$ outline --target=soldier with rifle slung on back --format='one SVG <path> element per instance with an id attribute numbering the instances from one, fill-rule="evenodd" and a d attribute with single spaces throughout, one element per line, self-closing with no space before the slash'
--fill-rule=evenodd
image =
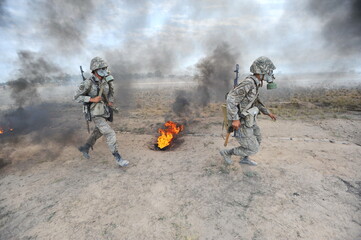
<path id="1" fill-rule="evenodd" d="M 118 151 L 116 136 L 114 131 L 107 122 L 108 121 L 112 122 L 113 118 L 113 112 L 114 90 L 113 82 L 114 78 L 110 75 L 107 69 L 108 67 L 107 63 L 100 57 L 96 57 L 91 60 L 90 67 L 92 74 L 91 78 L 85 79 L 83 75 L 83 81 L 79 86 L 74 97 L 77 102 L 83 103 L 85 116 L 88 125 L 91 120 L 95 123 L 95 128 L 86 142 L 83 146 L 79 147 L 79 151 L 82 152 L 84 157 L 88 159 L 90 158 L 89 151 L 94 145 L 97 139 L 104 135 L 109 148 L 115 159 L 117 164 L 123 167 L 127 166 L 129 162 L 121 157 Z"/>
<path id="2" fill-rule="evenodd" d="M 240 163 L 242 164 L 257 165 L 257 163 L 249 159 L 249 156 L 257 153 L 261 142 L 261 136 L 260 129 L 257 124 L 256 119 L 259 112 L 269 116 L 272 120 L 276 120 L 276 116 L 269 111 L 258 98 L 259 92 L 259 88 L 263 86 L 263 82 L 268 81 L 267 89 L 275 89 L 277 84 L 273 83 L 274 78 L 273 71 L 276 68 L 270 59 L 266 57 L 258 57 L 253 63 L 250 68 L 250 71 L 254 74 L 248 76 L 230 91 L 227 96 L 227 117 L 231 124 L 231 128 L 237 132 L 236 137 L 240 145 L 239 147 L 221 150 L 220 153 L 227 164 L 232 164 L 231 156 L 234 155 L 240 156 Z M 226 146 L 230 132 L 228 134 L 225 145 Z"/>

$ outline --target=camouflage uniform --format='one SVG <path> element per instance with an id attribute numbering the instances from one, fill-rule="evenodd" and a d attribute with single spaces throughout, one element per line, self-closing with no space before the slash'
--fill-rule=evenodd
<path id="1" fill-rule="evenodd" d="M 89 103 L 93 97 L 93 101 L 89 107 L 84 105 L 84 110 L 86 114 L 90 115 L 95 124 L 95 128 L 85 145 L 81 146 L 78 148 L 85 158 L 89 159 L 89 149 L 93 147 L 97 139 L 104 135 L 109 148 L 113 155 L 117 164 L 122 167 L 128 166 L 129 162 L 121 157 L 118 150 L 116 135 L 114 131 L 107 122 L 111 116 L 110 108 L 105 103 L 113 103 L 114 99 L 114 94 L 113 77 L 109 73 L 107 69 L 108 67 L 107 63 L 99 57 L 96 57 L 91 60 L 90 69 L 93 74 L 92 76 L 81 83 L 74 97 L 75 100 L 82 103 Z M 98 101 L 101 95 L 102 100 Z"/>
<path id="2" fill-rule="evenodd" d="M 249 75 L 238 85 L 227 94 L 227 116 L 228 120 L 240 120 L 241 125 L 237 132 L 236 138 L 240 145 L 240 146 L 229 150 L 225 149 L 220 151 L 220 153 L 228 164 L 232 163 L 230 156 L 233 155 L 241 156 L 241 160 L 240 163 L 245 163 L 253 165 L 256 165 L 256 163 L 248 159 L 248 156 L 252 155 L 258 152 L 262 137 L 256 120 L 256 116 L 254 116 L 254 122 L 247 124 L 245 118 L 241 118 L 240 114 L 246 110 L 257 107 L 259 111 L 266 115 L 271 114 L 258 97 L 259 91 L 259 87 L 261 87 L 261 81 L 254 75 Z M 272 82 L 274 78 L 273 75 L 273 71 L 275 67 L 270 59 L 266 57 L 258 57 L 253 63 L 250 68 L 250 71 L 254 74 L 262 74 L 265 81 L 267 77 L 267 82 Z"/>
<path id="3" fill-rule="evenodd" d="M 113 80 L 109 81 L 104 80 L 100 81 L 96 76 L 92 75 L 92 76 L 81 83 L 78 88 L 73 99 L 80 103 L 88 103 L 91 98 L 95 98 L 98 94 L 98 89 L 100 89 L 100 86 L 103 86 L 103 96 L 107 97 L 108 102 L 114 102 L 114 91 Z M 90 113 L 93 120 L 95 124 L 95 128 L 86 143 L 93 147 L 97 139 L 103 135 L 106 137 L 106 141 L 111 152 L 113 153 L 117 152 L 118 148 L 117 144 L 116 135 L 113 129 L 109 125 L 106 120 L 110 115 L 109 111 L 107 111 L 101 115 L 95 115 L 92 108 Z"/>
<path id="4" fill-rule="evenodd" d="M 252 127 L 247 127 L 244 119 L 240 119 L 239 110 L 241 113 L 246 106 L 252 101 L 254 101 L 250 108 L 255 106 L 264 114 L 268 115 L 270 113 L 267 109 L 259 99 L 257 95 L 259 90 L 260 85 L 260 81 L 254 76 L 250 75 L 243 80 L 237 87 L 230 91 L 227 97 L 227 112 L 229 120 L 241 120 L 241 125 L 240 129 L 238 129 L 236 138 L 240 145 L 239 147 L 233 148 L 233 155 L 243 156 L 241 157 L 252 155 L 258 152 L 259 146 L 261 142 L 261 135 L 260 130 L 256 121 Z"/>

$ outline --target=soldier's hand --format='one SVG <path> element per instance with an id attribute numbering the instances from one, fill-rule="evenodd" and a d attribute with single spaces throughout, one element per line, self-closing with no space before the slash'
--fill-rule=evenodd
<path id="1" fill-rule="evenodd" d="M 109 102 L 108 105 L 108 106 L 113 107 L 113 102 Z"/>
<path id="2" fill-rule="evenodd" d="M 271 113 L 270 112 L 269 116 L 272 120 L 276 121 L 276 115 L 275 115 Z"/>
<path id="3" fill-rule="evenodd" d="M 98 97 L 92 98 L 91 97 L 90 102 L 98 103 L 98 102 L 102 101 L 102 97 L 100 96 L 96 96 Z"/>
<path id="4" fill-rule="evenodd" d="M 232 122 L 232 126 L 234 130 L 238 130 L 240 128 L 241 124 L 240 120 L 233 120 Z"/>

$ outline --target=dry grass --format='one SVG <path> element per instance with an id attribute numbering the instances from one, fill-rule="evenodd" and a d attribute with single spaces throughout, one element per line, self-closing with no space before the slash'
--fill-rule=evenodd
<path id="1" fill-rule="evenodd" d="M 287 97 L 281 97 L 275 98 L 273 95 L 272 102 L 268 103 L 265 101 L 272 112 L 287 119 L 300 118 L 304 119 L 315 118 L 319 119 L 332 118 L 345 118 L 347 113 L 351 111 L 360 112 L 361 110 L 361 88 L 349 89 L 342 88 L 344 89 L 301 89 L 293 90 L 292 94 L 287 95 Z"/>
<path id="2" fill-rule="evenodd" d="M 318 88 L 314 89 L 297 87 L 299 88 L 282 88 L 270 91 L 262 89 L 261 98 L 267 107 L 276 115 L 284 119 L 292 120 L 299 119 L 303 120 L 314 119 L 343 118 L 350 118 L 350 111 L 358 112 L 361 111 L 361 88 L 348 89 L 344 88 L 338 89 L 330 89 Z M 175 100 L 177 89 L 172 89 L 165 91 L 162 89 L 143 89 L 138 91 L 134 91 L 134 106 L 121 114 L 134 120 L 130 123 L 117 130 L 138 133 L 150 133 L 156 131 L 155 129 L 159 128 L 163 122 L 168 120 L 183 121 L 196 121 L 204 118 L 215 119 L 220 117 L 219 122 L 223 122 L 221 118 L 222 114 L 220 108 L 222 101 L 213 102 L 204 107 L 197 106 L 195 103 L 191 103 L 190 112 L 178 115 L 172 110 L 172 105 Z M 202 125 L 201 129 L 209 129 L 213 123 L 209 123 L 209 125 Z"/>

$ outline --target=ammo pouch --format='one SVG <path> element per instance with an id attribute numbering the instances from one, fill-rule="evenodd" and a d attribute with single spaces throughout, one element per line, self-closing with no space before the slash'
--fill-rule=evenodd
<path id="1" fill-rule="evenodd" d="M 109 112 L 109 116 L 106 120 L 110 122 L 113 122 L 113 115 L 114 111 L 111 107 L 107 107 L 107 108 Z"/>
<path id="2" fill-rule="evenodd" d="M 109 113 L 108 107 L 102 102 L 97 102 L 99 103 L 91 103 L 90 107 L 91 111 L 91 114 L 93 117 L 107 115 L 105 114 Z"/>
<path id="3" fill-rule="evenodd" d="M 248 127 L 252 127 L 255 123 L 256 122 L 256 118 L 259 112 L 259 109 L 257 107 L 253 107 L 249 109 L 245 111 L 244 110 L 241 114 L 241 117 L 244 121 L 246 126 Z"/>

